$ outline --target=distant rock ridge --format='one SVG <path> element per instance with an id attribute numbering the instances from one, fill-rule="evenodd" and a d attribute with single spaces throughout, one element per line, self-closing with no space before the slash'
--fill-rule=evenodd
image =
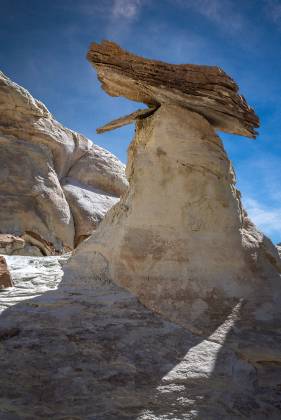
<path id="1" fill-rule="evenodd" d="M 0 71 L 0 196 L 1 200 L 0 217 L 0 234 L 21 238 L 22 242 L 14 247 L 10 243 L 8 247 L 0 244 L 1 252 L 23 255 L 50 255 L 72 250 L 82 240 L 91 234 L 110 207 L 118 201 L 119 197 L 126 189 L 125 167 L 115 156 L 94 144 L 83 136 L 64 127 L 56 121 L 44 105 L 32 97 L 29 92 L 12 81 Z"/>

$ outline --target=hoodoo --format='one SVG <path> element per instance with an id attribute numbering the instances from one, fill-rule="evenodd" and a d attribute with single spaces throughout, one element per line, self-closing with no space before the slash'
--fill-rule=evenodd
<path id="1" fill-rule="evenodd" d="M 270 240 L 257 230 L 242 207 L 240 193 L 235 187 L 235 173 L 215 129 L 255 137 L 258 118 L 239 93 L 236 83 L 219 68 L 193 65 L 173 65 L 141 58 L 127 52 L 111 42 L 104 42 L 100 45 L 93 43 L 88 53 L 88 59 L 96 69 L 103 88 L 111 95 L 119 95 L 147 104 L 151 107 L 146 114 L 137 112 L 123 119 L 125 123 L 136 120 L 135 138 L 129 147 L 127 173 L 129 188 L 118 204 L 111 209 L 93 236 L 76 251 L 66 269 L 66 278 L 85 280 L 90 287 L 100 281 L 112 281 L 130 290 L 150 309 L 200 335 L 210 336 L 217 341 L 225 340 L 226 330 L 230 343 L 252 358 L 260 361 L 270 358 L 281 360 L 279 330 L 281 303 L 280 276 L 281 262 L 277 249 Z M 107 125 L 107 129 L 122 125 L 122 119 Z"/>
<path id="2" fill-rule="evenodd" d="M 121 163 L 106 152 L 91 145 L 79 135 L 62 128 L 37 101 L 35 109 L 47 115 L 36 118 L 25 112 L 18 124 L 12 99 L 1 128 L 5 136 L 3 150 L 16 157 L 26 149 L 26 159 L 38 156 L 38 167 L 43 168 L 35 192 L 45 188 L 50 170 L 54 171 L 58 194 L 62 185 L 65 202 L 73 213 L 75 232 L 70 238 L 83 238 L 88 235 L 87 216 L 98 214 L 102 195 L 115 195 L 116 202 L 89 238 L 79 244 L 67 264 L 68 256 L 28 257 L 7 255 L 7 267 L 15 286 L 1 290 L 0 313 L 0 419 L 36 418 L 115 420 L 245 419 L 280 419 L 281 355 L 280 321 L 281 317 L 281 262 L 277 247 L 254 227 L 242 206 L 240 194 L 235 187 L 235 174 L 216 129 L 254 138 L 259 119 L 239 94 L 237 84 L 219 68 L 193 65 L 172 65 L 136 57 L 110 42 L 91 45 L 88 57 L 95 68 L 105 90 L 111 95 L 119 95 L 147 104 L 148 108 L 110 122 L 97 131 L 102 132 L 135 122 L 137 131 L 128 151 L 127 184 Z M 0 238 L 0 247 L 11 254 L 24 246 L 24 239 L 7 230 Z M 32 105 L 31 96 L 4 87 L 3 91 Z M 44 170 L 44 155 L 49 156 L 49 172 Z M 12 190 L 5 181 L 5 195 Z M 24 198 L 27 186 L 20 184 Z M 63 279 L 60 264 L 65 264 Z"/>

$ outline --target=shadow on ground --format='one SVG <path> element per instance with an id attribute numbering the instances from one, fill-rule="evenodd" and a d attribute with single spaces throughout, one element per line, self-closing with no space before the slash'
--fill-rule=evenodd
<path id="1" fill-rule="evenodd" d="M 30 419 L 99 420 L 127 419 L 134 420 L 170 419 L 230 419 L 251 418 L 255 419 L 280 418 L 280 395 L 276 386 L 274 395 L 266 383 L 257 382 L 256 368 L 241 358 L 227 345 L 228 339 L 221 345 L 207 338 L 198 337 L 178 326 L 166 321 L 140 304 L 136 298 L 128 292 L 114 285 L 107 285 L 90 289 L 67 288 L 67 279 L 63 279 L 58 289 L 14 305 L 2 313 L 0 319 L 0 420 Z"/>

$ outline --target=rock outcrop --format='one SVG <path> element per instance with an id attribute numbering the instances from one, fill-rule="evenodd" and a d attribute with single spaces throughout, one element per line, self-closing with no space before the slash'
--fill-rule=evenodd
<path id="1" fill-rule="evenodd" d="M 2 256 L 0 256 L 0 291 L 3 289 L 8 288 L 13 286 L 12 278 L 11 277 L 5 258 Z"/>
<path id="2" fill-rule="evenodd" d="M 20 253 L 24 254 L 47 255 L 70 250 L 84 238 L 90 235 L 106 212 L 118 199 L 121 193 L 125 191 L 127 183 L 124 173 L 124 165 L 110 153 L 93 144 L 83 136 L 60 125 L 41 102 L 34 99 L 26 90 L 9 80 L 4 74 L 0 72 L 0 177 L 1 181 L 0 194 L 1 199 L 0 218 L 0 233 L 23 237 L 26 243 Z M 92 192 L 93 187 L 97 192 Z"/>
<path id="3" fill-rule="evenodd" d="M 179 76 L 179 67 L 182 71 L 182 79 L 189 80 L 188 68 L 168 64 L 174 72 L 170 79 L 165 81 L 159 63 L 157 76 L 161 81 L 161 97 L 156 89 L 150 73 L 150 64 L 105 42 L 100 46 L 94 43 L 87 56 L 96 68 L 103 87 L 110 94 L 119 94 L 134 100 L 136 90 L 149 91 L 151 100 L 139 93 L 139 99 L 151 103 L 155 97 L 159 107 L 151 116 L 137 120 L 135 137 L 129 149 L 127 171 L 129 189 L 118 204 L 111 209 L 93 236 L 81 245 L 66 268 L 66 278 L 77 284 L 83 280 L 93 287 L 100 281 L 114 282 L 135 294 L 145 306 L 202 337 L 209 337 L 218 343 L 227 342 L 230 347 L 240 352 L 242 357 L 265 368 L 265 363 L 281 363 L 279 323 L 281 318 L 281 260 L 276 248 L 251 222 L 242 206 L 240 194 L 235 187 L 235 175 L 222 144 L 214 129 L 220 127 L 200 109 L 195 112 L 188 100 L 185 105 L 172 97 L 170 91 L 180 90 L 180 83 L 173 80 Z M 257 123 L 257 118 L 236 91 L 237 99 L 232 98 L 236 105 L 244 109 L 243 119 L 233 114 L 235 121 L 228 119 L 223 129 L 242 134 L 244 125 L 244 135 L 251 136 Z M 225 95 L 226 89 L 232 89 L 225 74 L 218 69 L 200 68 L 206 78 L 214 72 L 223 75 L 223 83 L 214 85 L 215 95 Z M 140 67 L 143 75 L 136 85 Z M 221 129 L 224 115 L 220 114 Z M 187 95 L 183 81 L 183 95 Z M 197 66 L 192 66 L 193 72 L 197 72 Z M 210 108 L 215 107 L 217 99 Z"/>

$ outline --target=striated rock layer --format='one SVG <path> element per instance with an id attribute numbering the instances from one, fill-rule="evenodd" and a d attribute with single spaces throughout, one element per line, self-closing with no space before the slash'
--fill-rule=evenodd
<path id="1" fill-rule="evenodd" d="M 134 101 L 143 102 L 147 105 L 157 107 L 163 103 L 175 104 L 199 113 L 205 117 L 215 127 L 220 130 L 250 137 L 256 137 L 256 129 L 259 125 L 259 119 L 238 91 L 238 87 L 234 80 L 227 75 L 222 69 L 216 66 L 209 66 L 186 64 L 176 65 L 137 56 L 124 50 L 112 42 L 104 41 L 100 44 L 94 42 L 88 51 L 87 58 L 97 71 L 98 77 L 102 84 L 103 89 L 111 96 L 123 96 Z M 133 114 L 125 118 L 124 124 L 130 118 L 138 118 Z"/>
<path id="2" fill-rule="evenodd" d="M 82 239 L 90 235 L 109 208 L 118 201 L 120 194 L 125 191 L 127 183 L 124 173 L 124 165 L 110 153 L 92 143 L 83 136 L 60 125 L 41 102 L 34 99 L 27 91 L 10 80 L 0 71 L 0 197 L 1 201 L 0 216 L 0 233 L 21 237 L 26 242 L 21 250 L 17 249 L 17 254 L 49 255 L 73 249 Z"/>

